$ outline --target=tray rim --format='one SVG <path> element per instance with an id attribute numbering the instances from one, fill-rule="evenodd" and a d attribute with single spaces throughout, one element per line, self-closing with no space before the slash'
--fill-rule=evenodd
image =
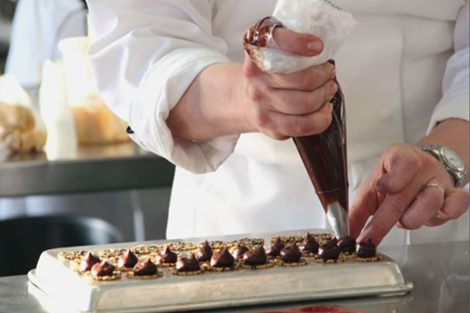
<path id="1" fill-rule="evenodd" d="M 113 312 L 120 313 L 132 313 L 137 311 L 142 313 L 151 312 L 159 313 L 164 312 L 173 312 L 194 311 L 206 309 L 213 309 L 226 307 L 249 306 L 271 304 L 290 303 L 311 300 L 311 301 L 322 300 L 357 298 L 368 296 L 381 297 L 389 297 L 405 295 L 413 289 L 413 283 L 406 279 L 403 284 L 384 287 L 372 287 L 364 288 L 359 291 L 351 289 L 337 291 L 329 290 L 314 294 L 310 294 L 304 293 L 279 300 L 279 297 L 273 296 L 265 297 L 261 300 L 252 298 L 234 301 L 227 300 L 190 304 L 179 304 L 171 306 L 152 306 L 116 309 L 104 310 L 77 310 L 72 312 L 89 313 L 109 313 Z M 49 296 L 45 290 L 41 288 L 41 280 L 36 276 L 35 269 L 28 272 L 28 280 L 36 289 L 42 293 L 43 298 L 37 298 L 44 303 L 45 300 L 53 301 L 54 299 Z"/>

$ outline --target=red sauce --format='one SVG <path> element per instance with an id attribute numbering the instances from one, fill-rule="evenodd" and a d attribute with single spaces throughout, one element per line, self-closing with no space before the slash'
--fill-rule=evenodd
<path id="1" fill-rule="evenodd" d="M 312 306 L 300 307 L 266 311 L 257 311 L 257 313 L 368 313 L 364 311 L 350 309 L 341 307 L 334 305 L 314 305 Z M 251 312 L 254 313 L 256 312 Z"/>

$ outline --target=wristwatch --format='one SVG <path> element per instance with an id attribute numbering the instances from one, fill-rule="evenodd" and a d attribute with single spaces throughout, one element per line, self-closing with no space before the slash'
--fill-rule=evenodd
<path id="1" fill-rule="evenodd" d="M 460 187 L 465 176 L 466 172 L 464 163 L 456 151 L 449 147 L 443 145 L 433 144 L 425 144 L 417 146 L 417 147 L 424 151 L 431 153 L 445 168 L 455 179 L 455 186 Z"/>

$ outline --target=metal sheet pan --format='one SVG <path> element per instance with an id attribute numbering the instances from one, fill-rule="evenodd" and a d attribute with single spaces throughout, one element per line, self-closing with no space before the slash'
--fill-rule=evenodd
<path id="1" fill-rule="evenodd" d="M 181 277 L 171 275 L 163 268 L 164 276 L 156 280 L 133 280 L 123 277 L 120 281 L 102 282 L 93 282 L 78 275 L 57 258 L 60 251 L 85 250 L 99 251 L 104 249 L 129 248 L 141 244 L 162 244 L 166 241 L 143 242 L 47 250 L 41 255 L 37 268 L 28 274 L 30 281 L 42 291 L 35 291 L 43 301 L 47 301 L 57 307 L 65 306 L 81 312 L 132 312 L 137 310 L 141 312 L 164 312 L 215 308 L 231 306 L 256 305 L 268 303 L 380 295 L 390 295 L 405 294 L 412 289 L 412 283 L 405 280 L 398 265 L 392 260 L 388 258 L 378 262 L 325 264 L 311 263 L 303 267 L 275 267 L 263 270 L 249 270 L 241 269 L 233 272 L 215 273 L 205 273 L 199 276 Z M 271 235 L 286 235 L 305 234 L 306 231 L 275 234 L 254 234 L 248 237 L 264 238 L 267 244 Z M 207 239 L 211 240 L 234 240 L 242 236 L 228 236 Z M 198 238 L 184 241 L 198 242 L 207 238 Z"/>

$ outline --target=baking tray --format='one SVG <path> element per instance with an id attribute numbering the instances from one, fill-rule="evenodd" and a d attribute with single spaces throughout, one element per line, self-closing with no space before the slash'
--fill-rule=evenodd
<path id="1" fill-rule="evenodd" d="M 166 269 L 162 269 L 164 276 L 156 280 L 132 280 L 124 278 L 118 281 L 98 282 L 87 280 L 71 270 L 68 265 L 58 260 L 58 253 L 63 251 L 84 250 L 98 251 L 105 249 L 130 248 L 140 244 L 163 244 L 168 241 L 148 241 L 107 245 L 77 247 L 47 250 L 41 254 L 37 267 L 28 273 L 28 278 L 37 288 L 33 293 L 43 301 L 53 303 L 55 307 L 65 307 L 78 312 L 162 312 L 193 310 L 272 303 L 367 296 L 404 295 L 412 289 L 412 283 L 405 280 L 397 263 L 385 256 L 383 260 L 377 262 L 322 264 L 312 262 L 302 267 L 283 267 L 279 266 L 262 270 L 249 270 L 241 269 L 233 272 L 215 273 L 208 272 L 198 276 L 188 276 L 182 277 L 169 274 Z M 265 246 L 269 245 L 271 236 L 279 235 L 286 236 L 306 234 L 307 230 L 303 231 L 188 239 L 183 241 L 196 243 L 206 239 L 229 241 L 244 237 L 265 238 Z M 309 230 L 314 233 L 324 233 L 324 230 Z"/>

